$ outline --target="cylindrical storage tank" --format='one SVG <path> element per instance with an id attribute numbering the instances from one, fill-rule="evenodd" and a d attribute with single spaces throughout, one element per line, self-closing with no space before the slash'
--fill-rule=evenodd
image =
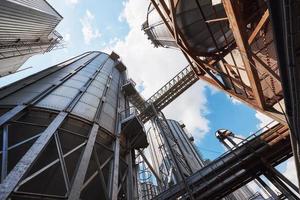
<path id="1" fill-rule="evenodd" d="M 171 128 L 171 132 L 175 138 L 176 138 L 181 149 L 184 155 L 183 155 L 186 159 L 191 168 L 193 173 L 199 170 L 204 166 L 204 162 L 202 157 L 196 148 L 193 137 L 184 129 L 184 124 L 180 124 L 179 122 L 174 120 L 168 119 L 167 122 L 168 123 L 170 128 Z"/>
<path id="2" fill-rule="evenodd" d="M 5 42 L 12 42 L 33 41 L 47 39 L 50 34 L 55 28 L 62 19 L 62 16 L 57 12 L 44 0 L 34 0 L 36 1 L 28 0 L 0 0 L 0 36 L 1 46 Z"/>
<path id="3" fill-rule="evenodd" d="M 158 124 L 159 123 L 153 123 L 154 127 L 155 128 L 148 132 L 149 150 L 152 159 L 154 168 L 157 174 L 160 174 L 161 179 L 164 183 L 165 186 L 175 184 L 180 181 L 180 177 L 178 173 L 174 167 L 170 150 L 168 146 L 168 143 L 172 146 L 172 150 L 175 155 L 180 159 L 184 158 L 187 162 L 187 165 L 184 160 L 179 161 L 179 166 L 184 174 L 189 175 L 199 170 L 204 166 L 204 162 L 202 157 L 196 148 L 193 141 L 193 137 L 188 134 L 185 130 L 183 125 L 178 122 L 174 120 L 169 119 L 165 121 L 168 123 L 168 127 L 170 127 L 170 134 L 173 134 L 167 137 L 163 136 L 163 132 Z M 178 147 L 174 142 L 174 137 L 178 141 Z M 168 142 L 167 144 L 166 138 Z"/>
<path id="4" fill-rule="evenodd" d="M 57 47 L 63 37 L 55 31 L 56 25 L 62 20 L 62 16 L 50 5 L 44 0 L 1 0 L 0 3 L 0 70 L 0 76 L 4 76 L 14 72 L 26 62 L 28 58 L 36 54 L 48 52 Z"/>
<path id="5" fill-rule="evenodd" d="M 233 41 L 233 35 L 229 27 L 229 24 L 227 20 L 223 20 L 216 22 L 212 20 L 227 18 L 222 4 L 212 5 L 212 0 L 179 0 L 176 5 L 175 12 L 175 21 L 179 31 L 182 35 L 187 44 L 194 53 L 199 56 L 202 56 L 217 52 L 225 47 Z M 148 9 L 147 19 L 143 26 L 143 28 L 150 39 L 151 39 L 155 46 L 172 47 L 177 47 L 176 41 L 167 28 L 162 19 L 152 4 L 151 3 Z M 158 6 L 162 8 L 162 5 Z"/>
<path id="6" fill-rule="evenodd" d="M 81 199 L 104 199 L 109 193 L 112 178 L 112 174 L 117 170 L 120 178 L 124 176 L 128 163 L 121 144 L 120 151 L 115 151 L 116 143 L 116 135 L 120 130 L 120 124 L 119 113 L 125 109 L 127 102 L 121 91 L 121 87 L 126 81 L 126 70 L 118 68 L 119 61 L 102 52 L 88 52 L 54 66 L 0 89 L 0 116 L 1 134 L 0 138 L 1 158 L 2 183 L 0 185 L 0 199 L 8 195 L 12 199 L 30 199 L 35 198 L 58 199 L 67 197 L 71 198 L 79 192 Z M 111 165 L 115 157 L 120 157 L 117 166 Z M 123 185 L 119 195 L 123 195 L 125 190 Z"/>

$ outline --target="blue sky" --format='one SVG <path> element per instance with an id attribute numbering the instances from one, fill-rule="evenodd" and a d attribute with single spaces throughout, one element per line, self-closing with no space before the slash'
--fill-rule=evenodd
<path id="1" fill-rule="evenodd" d="M 65 40 L 66 49 L 56 50 L 46 54 L 32 57 L 29 61 L 24 64 L 23 68 L 30 66 L 34 68 L 0 79 L 0 86 L 21 78 L 62 61 L 68 58 L 90 50 L 100 50 L 110 53 L 111 49 L 115 51 L 120 55 L 128 69 L 129 74 L 143 91 L 142 94 L 146 99 L 177 73 L 187 64 L 184 58 L 179 51 L 160 48 L 154 48 L 141 30 L 141 25 L 145 21 L 148 4 L 148 0 L 131 0 L 127 1 L 117 0 L 47 0 L 64 18 L 62 22 L 58 25 L 57 30 L 61 33 Z M 257 130 L 267 118 L 241 103 L 234 101 L 229 97 L 223 93 L 211 88 L 199 80 L 198 83 L 193 86 L 164 110 L 167 117 L 182 121 L 186 124 L 188 131 L 192 133 L 196 139 L 196 143 L 205 158 L 214 159 L 219 155 L 224 152 L 224 147 L 222 147 L 215 137 L 215 131 L 221 128 L 228 129 L 239 135 L 246 137 Z"/>

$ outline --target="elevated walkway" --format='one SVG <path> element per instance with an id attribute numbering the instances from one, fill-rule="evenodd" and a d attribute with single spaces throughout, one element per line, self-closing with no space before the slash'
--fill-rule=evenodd
<path id="1" fill-rule="evenodd" d="M 148 145 L 146 133 L 144 127 L 144 125 L 138 116 L 135 108 L 131 108 L 121 112 L 121 137 L 124 145 L 128 146 L 131 148 L 135 149 L 146 148 Z"/>
<path id="2" fill-rule="evenodd" d="M 289 132 L 287 127 L 281 124 L 278 124 L 258 136 L 253 135 L 240 145 L 231 151 L 226 153 L 186 179 L 186 182 L 195 199 L 219 199 L 223 197 L 251 181 L 258 176 L 266 173 L 267 169 L 265 163 L 275 166 L 280 163 L 286 160 L 292 156 L 292 150 L 290 145 Z M 186 195 L 186 189 L 184 183 L 182 182 L 171 187 L 167 190 L 161 193 L 153 199 L 174 199 L 174 198 Z"/>

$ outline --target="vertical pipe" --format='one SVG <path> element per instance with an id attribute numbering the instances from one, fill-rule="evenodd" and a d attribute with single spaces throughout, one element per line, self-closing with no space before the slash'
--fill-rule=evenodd
<path id="1" fill-rule="evenodd" d="M 1 177 L 1 182 L 3 182 L 3 181 L 7 175 L 7 171 L 8 157 L 8 126 L 7 124 L 3 126 L 3 138 L 2 155 L 2 160 Z"/>
<path id="2" fill-rule="evenodd" d="M 127 199 L 133 199 L 133 173 L 132 156 L 132 150 L 129 150 L 128 155 L 127 153 L 126 158 L 128 166 L 128 172 L 126 181 L 127 187 L 126 186 L 127 192 Z"/>
<path id="3" fill-rule="evenodd" d="M 119 154 L 120 148 L 120 143 L 119 134 L 118 134 L 115 140 L 114 149 L 114 157 L 112 170 L 111 175 L 112 173 L 112 179 L 110 187 L 110 199 L 118 199 L 118 188 L 119 180 L 118 182 L 119 176 L 119 166 L 120 152 Z"/>
<path id="4" fill-rule="evenodd" d="M 120 103 L 119 94 L 121 91 L 121 83 L 125 81 L 123 79 L 126 79 L 126 75 L 125 73 L 121 74 L 120 72 L 120 76 L 118 84 L 117 103 L 116 119 L 115 126 L 115 136 L 116 136 L 114 144 L 114 156 L 112 164 L 111 162 L 110 171 L 111 175 L 109 179 L 109 195 L 110 199 L 118 199 L 118 195 L 119 189 L 118 191 L 119 185 L 119 172 L 120 152 L 120 145 L 121 125 L 121 117 L 119 111 Z M 127 104 L 126 102 L 125 108 L 126 112 L 125 114 L 127 117 L 127 109 L 129 109 Z M 122 79 L 121 78 L 122 74 L 124 78 Z"/>

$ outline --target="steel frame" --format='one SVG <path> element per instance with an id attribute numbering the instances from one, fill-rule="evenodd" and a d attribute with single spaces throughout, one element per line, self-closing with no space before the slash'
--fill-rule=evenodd
<path id="1" fill-rule="evenodd" d="M 250 146 L 249 149 L 255 153 L 256 153 L 258 158 L 262 161 L 264 168 L 264 176 L 277 187 L 286 198 L 291 199 L 298 199 L 297 195 L 299 195 L 298 187 L 296 186 L 282 174 L 274 167 L 271 165 L 262 157 Z M 218 138 L 221 143 L 226 146 L 228 150 L 232 150 L 232 148 L 237 148 L 238 144 L 231 138 L 234 138 L 240 139 L 243 141 L 244 139 L 237 137 L 233 134 L 231 134 L 219 135 L 223 133 L 219 133 Z M 258 183 L 258 186 L 262 186 L 262 189 L 265 189 L 274 199 L 278 199 L 278 197 L 272 189 L 259 177 L 253 180 Z M 271 127 L 274 122 L 274 121 L 265 126 L 264 128 L 272 128 Z M 231 146 L 227 144 L 225 140 L 227 140 L 230 142 Z M 288 185 L 291 189 L 285 186 Z"/>
<path id="2" fill-rule="evenodd" d="M 169 32 L 176 42 L 178 46 L 199 78 L 243 102 L 255 109 L 283 124 L 288 124 L 287 117 L 282 105 L 279 101 L 283 99 L 283 92 L 275 93 L 272 84 L 273 79 L 281 85 L 281 76 L 272 69 L 268 60 L 264 61 L 255 54 L 251 47 L 252 43 L 260 38 L 259 32 L 264 32 L 263 29 L 268 23 L 270 14 L 266 4 L 257 22 L 250 34 L 245 25 L 249 22 L 244 22 L 239 6 L 245 2 L 241 0 L 237 5 L 236 1 L 228 0 L 221 0 L 228 18 L 219 19 L 217 15 L 215 20 L 206 20 L 199 1 L 195 0 L 201 15 L 206 22 L 206 26 L 219 52 L 218 54 L 210 55 L 205 55 L 204 59 L 197 56 L 189 46 L 179 29 L 176 23 L 175 9 L 178 1 L 174 0 L 168 0 L 168 6 L 165 0 L 151 0 L 152 4 L 165 24 Z M 231 26 L 235 41 L 231 44 L 227 43 L 229 45 L 224 49 L 219 49 L 210 28 L 209 23 L 216 23 L 227 20 Z M 243 82 L 239 70 L 243 69 L 238 66 L 231 51 L 237 48 L 242 58 L 245 69 L 250 82 L 250 88 Z M 264 79 L 270 76 L 271 83 L 267 83 L 267 87 L 273 92 L 273 99 L 266 99 L 262 88 L 260 76 Z M 295 157 L 296 166 L 300 166 L 299 156 L 299 145 L 296 141 L 295 137 L 292 132 L 291 139 L 291 144 Z M 228 78 L 234 88 L 231 89 L 226 87 L 210 72 L 218 73 Z M 235 64 L 231 65 L 226 62 L 224 57 L 229 54 Z M 224 65 L 225 72 L 219 70 L 216 66 L 219 61 Z M 261 74 L 258 68 L 258 63 L 265 72 L 265 75 Z M 278 103 L 281 111 L 276 111 L 273 106 Z M 236 91 L 236 86 L 244 90 L 243 94 Z M 237 74 L 231 74 L 231 68 L 237 69 Z M 223 30 L 222 25 L 220 25 L 220 29 Z M 223 32 L 224 37 L 227 41 L 226 37 Z M 297 171 L 299 180 L 299 173 Z"/>
<path id="3" fill-rule="evenodd" d="M 259 31 L 263 28 L 268 18 L 269 14 L 267 9 L 249 38 L 247 36 L 245 32 L 245 28 L 241 23 L 241 19 L 237 20 L 238 9 L 232 7 L 230 0 L 222 0 L 227 15 L 226 19 L 219 20 L 217 15 L 215 21 L 206 21 L 207 29 L 211 32 L 209 23 L 217 23 L 220 21 L 228 20 L 232 27 L 235 39 L 235 42 L 231 44 L 227 43 L 229 45 L 224 49 L 219 49 L 215 42 L 215 46 L 221 51 L 217 54 L 209 55 L 202 59 L 197 56 L 189 46 L 177 26 L 176 22 L 175 9 L 178 1 L 174 0 L 169 0 L 169 4 L 167 5 L 164 0 L 151 0 L 151 2 L 162 19 L 168 30 L 175 40 L 178 46 L 199 78 L 222 91 L 226 92 L 228 95 L 233 96 L 253 108 L 282 123 L 286 123 L 283 112 L 281 113 L 273 109 L 273 104 L 278 102 L 283 96 L 279 94 L 274 94 L 274 99 L 268 103 L 263 96 L 263 93 L 258 76 L 260 75 L 254 60 L 262 64 L 268 76 L 276 77 L 275 81 L 280 81 L 279 76 L 272 71 L 268 65 L 254 54 L 249 45 L 254 41 L 257 36 Z M 250 81 L 250 87 L 247 87 L 243 82 L 239 71 L 241 68 L 237 65 L 232 52 L 237 47 L 243 59 L 246 72 Z M 212 73 L 218 73 L 228 78 L 233 85 L 232 89 L 228 88 L 216 78 L 216 76 Z M 228 54 L 235 64 L 234 66 L 228 65 L 224 58 Z M 226 73 L 217 68 L 216 65 L 220 61 L 224 64 Z M 237 70 L 236 78 L 233 77 L 230 71 L 231 66 Z M 244 90 L 244 94 L 237 92 L 236 87 L 242 88 Z M 199 7 L 202 16 L 205 18 L 200 6 L 199 2 L 195 0 Z M 211 33 L 211 37 L 215 41 L 213 34 Z M 220 25 L 220 29 L 223 30 L 222 25 Z M 227 42 L 227 38 L 224 34 L 224 37 Z"/>
<path id="4" fill-rule="evenodd" d="M 263 134 L 250 136 L 246 141 L 244 141 L 232 150 L 226 153 L 186 179 L 187 183 L 192 190 L 193 196 L 197 199 L 219 199 L 223 197 L 256 178 L 267 170 L 266 166 L 261 158 L 272 166 L 275 166 L 292 156 L 292 151 L 290 145 L 289 146 L 288 127 L 279 124 L 278 125 L 267 130 Z M 158 195 L 155 199 L 172 199 L 186 194 L 184 183 L 181 182 Z"/>
<path id="5" fill-rule="evenodd" d="M 108 90 L 111 85 L 112 71 L 107 79 L 105 91 L 103 93 L 102 100 L 98 107 L 98 113 L 92 123 L 82 118 L 71 114 L 72 110 L 93 81 L 100 72 L 103 66 L 109 57 L 104 62 L 87 81 L 68 105 L 67 108 L 60 112 L 35 107 L 34 105 L 56 88 L 73 76 L 79 71 L 89 64 L 93 60 L 101 54 L 97 54 L 75 70 L 70 72 L 62 81 L 46 89 L 39 95 L 28 101 L 27 105 L 16 106 L 12 108 L 8 107 L 8 111 L 0 117 L 0 126 L 3 131 L 3 147 L 0 153 L 4 159 L 2 159 L 2 166 L 0 190 L 0 199 L 6 199 L 10 197 L 16 197 L 32 199 L 46 198 L 51 199 L 80 199 L 81 191 L 85 190 L 95 178 L 97 175 L 100 180 L 100 186 L 104 192 L 105 199 L 111 199 L 111 195 L 117 197 L 127 192 L 131 192 L 130 198 L 136 196 L 132 191 L 135 189 L 133 185 L 127 191 L 123 188 L 128 188 L 129 184 L 123 184 L 125 180 L 132 184 L 131 177 L 128 176 L 128 171 L 133 171 L 134 163 L 129 164 L 120 156 L 120 152 L 125 150 L 120 144 L 120 120 L 117 120 L 116 125 L 117 129 L 116 134 L 110 133 L 98 125 L 103 107 L 103 103 Z M 66 190 L 65 196 L 34 193 L 30 192 L 18 191 L 21 187 L 50 168 L 55 166 L 56 167 L 60 166 L 62 172 L 62 176 Z M 31 137 L 25 139 L 11 146 L 7 145 L 6 137 L 9 132 L 8 126 L 13 124 L 34 127 L 38 127 L 45 130 Z M 52 139 L 54 139 L 58 155 L 56 159 L 38 169 L 33 173 L 27 174 Z M 7 158 L 5 159 L 8 151 L 21 147 L 29 142 L 33 144 L 12 170 L 6 175 Z M 50 125 L 46 124 L 40 124 L 21 120 L 21 117 L 35 110 L 46 114 L 49 113 L 49 116 L 55 116 Z M 90 126 L 91 128 L 88 136 L 73 132 L 62 127 L 64 122 L 72 118 Z M 63 152 L 59 135 L 63 133 L 70 134 L 84 140 L 68 152 Z M 81 156 L 78 161 L 76 170 L 73 176 L 72 181 L 66 166 L 65 160 L 75 152 L 82 151 Z M 94 52 L 92 52 L 74 58 L 64 62 L 55 67 L 45 70 L 48 74 L 38 75 L 34 82 L 82 58 Z M 112 164 L 114 164 L 109 174 L 116 174 L 111 181 L 112 185 L 106 184 L 102 170 Z M 112 142 L 117 144 L 114 149 L 96 140 L 100 133 L 105 134 Z M 95 148 L 96 144 L 111 155 L 105 161 L 100 162 Z M 88 167 L 91 160 L 96 163 L 97 169 L 91 176 L 85 179 Z M 14 90 L 7 94 L 2 95 L 3 98 L 27 86 L 25 85 Z M 118 86 L 120 92 L 124 81 L 120 76 Z M 122 180 L 117 179 L 118 173 L 122 173 Z M 119 165 L 122 165 L 126 172 L 120 171 Z M 27 85 L 32 84 L 32 81 L 28 81 Z M 119 115 L 119 109 L 115 112 Z M 119 108 L 119 97 L 117 103 Z M 113 191 L 112 195 L 109 191 Z"/>

